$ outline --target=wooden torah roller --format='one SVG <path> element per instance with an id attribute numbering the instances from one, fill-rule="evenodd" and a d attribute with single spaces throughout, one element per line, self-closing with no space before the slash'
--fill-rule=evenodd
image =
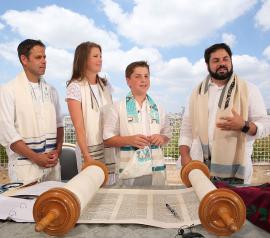
<path id="1" fill-rule="evenodd" d="M 200 201 L 199 210 L 199 217 L 201 222 L 205 229 L 212 233 L 216 235 L 222 236 L 226 236 L 230 235 L 235 232 L 239 231 L 245 221 L 246 217 L 246 208 L 244 203 L 242 199 L 239 195 L 232 191 L 228 189 L 217 189 L 209 179 L 210 175 L 208 167 L 203 163 L 199 161 L 194 160 L 184 166 L 181 171 L 181 178 L 184 184 L 188 187 L 193 187 Z"/>
<path id="2" fill-rule="evenodd" d="M 104 164 L 98 161 L 93 161 L 90 163 L 85 165 L 83 170 L 69 181 L 63 188 L 54 188 L 45 192 L 38 197 L 33 208 L 33 216 L 36 223 L 35 230 L 38 232 L 43 231 L 49 235 L 60 236 L 65 234 L 74 227 L 82 211 L 100 187 L 105 184 L 108 178 L 108 169 Z"/>

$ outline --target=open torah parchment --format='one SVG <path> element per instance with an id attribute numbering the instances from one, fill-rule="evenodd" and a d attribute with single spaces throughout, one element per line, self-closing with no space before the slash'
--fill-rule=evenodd
<path id="1" fill-rule="evenodd" d="M 193 188 L 183 189 L 169 189 L 163 190 L 141 189 L 122 189 L 101 188 L 97 192 L 85 207 L 77 223 L 92 223 L 125 224 L 141 224 L 165 228 L 178 228 L 183 225 L 200 224 L 198 214 L 199 200 Z M 30 200 L 0 196 L 0 219 L 11 219 L 18 222 L 34 222 L 32 211 L 35 200 Z M 62 183 L 49 181 L 34 185 L 17 191 L 11 195 L 39 195 L 51 188 L 58 187 L 64 187 L 66 183 Z M 167 202 L 176 211 L 178 217 L 174 216 L 166 207 Z M 27 202 L 27 210 L 25 205 Z"/>
<path id="2" fill-rule="evenodd" d="M 182 225 L 200 224 L 198 213 L 199 201 L 193 189 L 163 190 L 126 189 L 100 189 L 92 200 L 84 210 L 78 222 L 81 223 L 118 223 L 122 224 L 126 223 L 141 224 L 149 225 L 164 228 L 178 228 Z M 178 215 L 176 218 L 166 207 L 167 202 L 175 210 Z"/>

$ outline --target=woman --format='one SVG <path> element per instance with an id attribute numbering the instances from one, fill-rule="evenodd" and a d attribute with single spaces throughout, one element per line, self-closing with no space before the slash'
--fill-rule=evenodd
<path id="1" fill-rule="evenodd" d="M 68 107 L 73 124 L 75 128 L 77 143 L 76 155 L 77 157 L 78 170 L 80 171 L 82 166 L 81 162 L 87 163 L 94 159 L 105 163 L 104 156 L 104 148 L 102 134 L 102 129 L 101 110 L 105 105 L 112 104 L 111 89 L 106 79 L 99 77 L 98 73 L 101 71 L 102 63 L 102 50 L 99 44 L 91 42 L 83 42 L 76 48 L 74 58 L 72 75 L 71 79 L 67 82 L 67 101 Z"/>

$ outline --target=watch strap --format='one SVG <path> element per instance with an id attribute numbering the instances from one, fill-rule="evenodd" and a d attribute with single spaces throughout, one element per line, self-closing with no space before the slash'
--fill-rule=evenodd
<path id="1" fill-rule="evenodd" d="M 249 123 L 248 121 L 245 121 L 245 123 L 242 129 L 240 130 L 244 133 L 247 133 L 248 132 L 250 128 Z"/>

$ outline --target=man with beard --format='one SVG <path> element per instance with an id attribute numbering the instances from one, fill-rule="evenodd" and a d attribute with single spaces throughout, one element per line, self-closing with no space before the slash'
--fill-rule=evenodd
<path id="1" fill-rule="evenodd" d="M 210 75 L 194 89 L 184 115 L 181 127 L 179 142 L 179 150 L 181 158 L 181 163 L 183 166 L 192 160 L 200 160 L 207 164 L 210 170 L 213 181 L 227 181 L 230 183 L 250 183 L 252 175 L 252 165 L 251 156 L 255 139 L 266 136 L 269 129 L 269 121 L 264 103 L 261 94 L 256 86 L 248 82 L 242 81 L 233 71 L 232 58 L 232 52 L 228 45 L 222 43 L 215 44 L 205 50 L 204 58 Z"/>

